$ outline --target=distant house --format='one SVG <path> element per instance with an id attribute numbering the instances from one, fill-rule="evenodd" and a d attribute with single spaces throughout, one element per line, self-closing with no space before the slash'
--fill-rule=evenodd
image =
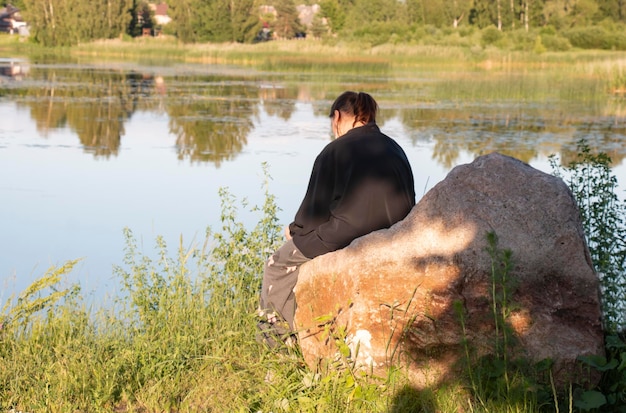
<path id="1" fill-rule="evenodd" d="M 311 5 L 300 4 L 295 7 L 298 14 L 298 20 L 305 28 L 310 29 L 313 24 L 314 17 L 322 11 L 318 3 Z M 265 22 L 268 20 L 272 21 L 276 19 L 278 15 L 276 8 L 272 5 L 262 5 L 258 7 L 261 20 Z M 266 27 L 264 22 L 264 30 L 258 34 L 255 40 L 259 41 L 264 40 L 269 40 L 273 36 L 268 37 L 265 31 Z M 295 38 L 302 38 L 306 36 L 305 32 L 295 33 Z M 325 21 L 324 17 L 323 21 Z"/>
<path id="2" fill-rule="evenodd" d="M 162 26 L 168 24 L 171 20 L 167 13 L 168 11 L 168 5 L 165 3 L 158 4 L 150 4 L 151 9 L 154 11 L 154 15 L 155 21 L 158 26 Z"/>
<path id="3" fill-rule="evenodd" d="M 0 32 L 4 32 L 12 34 L 26 29 L 26 24 L 21 17 L 19 9 L 9 4 L 7 4 L 5 8 L 0 8 Z"/>
<path id="4" fill-rule="evenodd" d="M 298 17 L 301 24 L 308 28 L 313 24 L 313 20 L 316 14 L 320 13 L 321 8 L 320 8 L 319 4 L 307 5 L 302 4 L 295 7 L 298 13 Z"/>

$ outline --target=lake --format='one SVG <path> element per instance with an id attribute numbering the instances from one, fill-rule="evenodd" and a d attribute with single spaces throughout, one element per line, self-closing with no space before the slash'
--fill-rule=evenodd
<path id="1" fill-rule="evenodd" d="M 155 251 L 155 238 L 161 235 L 173 253 L 181 241 L 185 246 L 204 242 L 206 227 L 219 228 L 220 208 L 219 188 L 225 187 L 240 200 L 246 199 L 250 205 L 260 205 L 263 199 L 263 163 L 267 163 L 271 179 L 268 189 L 277 197 L 281 221 L 288 225 L 303 196 L 314 159 L 331 138 L 328 108 L 338 94 L 347 89 L 371 92 L 382 108 L 378 120 L 382 130 L 402 144 L 414 168 L 418 198 L 437 183 L 456 165 L 470 162 L 478 155 L 500 150 L 549 173 L 548 155 L 554 154 L 566 162 L 574 158 L 577 140 L 585 137 L 592 148 L 609 153 L 615 163 L 614 171 L 620 183 L 626 182 L 626 98 L 611 91 L 605 78 L 597 71 L 564 67 L 530 68 L 473 66 L 469 68 L 418 68 L 399 70 L 384 66 L 373 71 L 330 71 L 268 70 L 231 66 L 178 63 L 155 63 L 51 61 L 0 56 L 0 273 L 2 302 L 42 275 L 48 267 L 81 257 L 68 282 L 79 282 L 86 293 L 95 296 L 118 289 L 111 268 L 123 262 L 125 241 L 122 229 L 130 228 L 147 255 Z M 241 208 L 241 221 L 253 226 L 255 216 Z"/>

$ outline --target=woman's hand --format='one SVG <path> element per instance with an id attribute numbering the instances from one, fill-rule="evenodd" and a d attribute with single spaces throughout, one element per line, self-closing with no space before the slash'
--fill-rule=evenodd
<path id="1" fill-rule="evenodd" d="M 289 240 L 292 238 L 290 233 L 289 226 L 286 226 L 284 231 L 285 235 L 285 237 L 288 241 Z"/>

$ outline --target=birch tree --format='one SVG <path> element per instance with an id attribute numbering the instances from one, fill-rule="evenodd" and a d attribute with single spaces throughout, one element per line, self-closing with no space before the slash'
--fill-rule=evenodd
<path id="1" fill-rule="evenodd" d="M 132 4 L 132 0 L 95 0 L 91 2 L 85 2 L 81 0 L 24 0 L 24 9 L 22 13 L 25 20 L 29 22 L 31 35 L 35 41 L 47 46 L 70 46 L 80 42 L 117 37 L 124 33 L 131 17 L 130 11 Z"/>

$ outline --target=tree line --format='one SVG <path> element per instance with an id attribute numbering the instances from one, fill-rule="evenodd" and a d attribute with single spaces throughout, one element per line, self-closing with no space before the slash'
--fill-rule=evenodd
<path id="1" fill-rule="evenodd" d="M 331 39 L 364 40 L 371 44 L 390 42 L 418 42 L 422 39 L 457 33 L 461 37 L 477 31 L 485 31 L 484 42 L 495 43 L 506 33 L 532 33 L 540 31 L 550 50 L 570 47 L 614 49 L 626 50 L 626 38 L 623 34 L 626 20 L 626 0 L 319 0 L 319 11 L 306 27 L 299 20 L 296 5 L 310 3 L 315 0 L 169 0 L 168 5 L 172 22 L 162 29 L 185 43 L 204 42 L 253 42 L 262 28 L 269 28 L 281 38 L 291 38 L 302 33 L 315 37 L 325 37 Z M 52 46 L 64 46 L 100 39 L 142 35 L 142 27 L 154 28 L 153 14 L 146 0 L 16 0 L 13 4 L 21 9 L 23 17 L 30 25 L 31 40 L 40 44 Z M 263 5 L 272 5 L 275 12 L 262 14 Z"/>

